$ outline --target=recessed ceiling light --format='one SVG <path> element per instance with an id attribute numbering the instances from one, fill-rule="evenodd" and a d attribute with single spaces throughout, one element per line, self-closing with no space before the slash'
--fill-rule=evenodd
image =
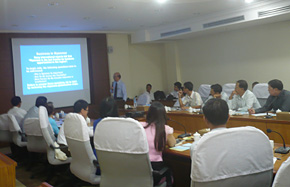
<path id="1" fill-rule="evenodd" d="M 246 3 L 251 3 L 255 0 L 245 0 Z"/>
<path id="2" fill-rule="evenodd" d="M 158 3 L 164 3 L 168 0 L 157 0 Z"/>
<path id="3" fill-rule="evenodd" d="M 58 6 L 60 4 L 57 2 L 52 2 L 47 4 L 49 5 L 47 6 Z"/>

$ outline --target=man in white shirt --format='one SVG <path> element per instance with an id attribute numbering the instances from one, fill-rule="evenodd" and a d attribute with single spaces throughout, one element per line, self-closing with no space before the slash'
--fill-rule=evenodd
<path id="1" fill-rule="evenodd" d="M 127 95 L 126 88 L 125 84 L 121 81 L 121 76 L 119 72 L 115 72 L 117 73 L 114 73 L 113 77 L 114 81 L 112 84 L 111 93 L 112 93 L 115 100 L 122 100 L 126 101 L 127 99 Z"/>
<path id="2" fill-rule="evenodd" d="M 19 125 L 21 124 L 27 112 L 23 109 L 19 108 L 21 107 L 21 98 L 19 96 L 15 96 L 11 99 L 11 103 L 13 106 L 14 107 L 10 109 L 7 113 L 15 116 L 16 119 Z"/>
<path id="3" fill-rule="evenodd" d="M 227 104 L 225 100 L 213 98 L 206 102 L 203 108 L 204 118 L 203 118 L 206 124 L 210 129 L 211 131 L 207 133 L 212 133 L 218 130 L 222 130 L 226 129 L 226 125 L 229 119 L 229 109 Z M 196 146 L 199 141 L 194 141 L 192 145 L 190 150 L 192 155 L 195 151 Z"/>
<path id="4" fill-rule="evenodd" d="M 147 84 L 146 87 L 146 91 L 138 97 L 137 104 L 138 105 L 149 105 L 154 99 L 153 93 L 151 92 L 152 86 L 151 84 Z"/>
<path id="5" fill-rule="evenodd" d="M 154 96 L 152 91 L 151 93 L 152 87 L 152 85 L 151 84 L 147 84 L 146 87 L 146 92 L 145 93 L 149 94 L 150 98 L 150 103 L 154 100 Z"/>
<path id="6" fill-rule="evenodd" d="M 199 108 L 202 104 L 203 103 L 200 95 L 199 94 L 199 93 L 193 91 L 193 84 L 190 82 L 185 82 L 183 91 L 179 91 L 178 97 L 180 105 L 181 108 L 184 109 L 187 107 L 192 107 Z M 186 95 L 183 99 L 182 96 L 183 92 L 185 93 L 186 93 Z"/>
<path id="7" fill-rule="evenodd" d="M 245 112 L 252 108 L 255 109 L 256 109 L 261 107 L 259 102 L 254 94 L 249 90 L 248 89 L 248 85 L 246 81 L 244 80 L 240 80 L 236 82 L 236 86 L 235 89 L 230 96 L 228 101 L 229 109 L 234 110 Z"/>
<path id="8" fill-rule="evenodd" d="M 82 100 L 79 100 L 75 102 L 73 107 L 74 109 L 74 113 L 77 113 L 84 117 L 85 121 L 87 119 L 88 115 L 89 108 L 88 107 L 88 103 L 86 101 Z M 65 124 L 65 120 L 61 127 L 59 131 L 59 133 L 57 139 L 57 143 L 61 145 L 66 145 L 67 147 L 67 143 L 64 132 L 64 125 L 68 125 L 70 124 Z M 88 127 L 87 129 L 88 131 L 89 136 L 92 137 L 93 135 L 93 130 Z M 65 151 L 66 153 L 68 152 L 66 151 Z"/>

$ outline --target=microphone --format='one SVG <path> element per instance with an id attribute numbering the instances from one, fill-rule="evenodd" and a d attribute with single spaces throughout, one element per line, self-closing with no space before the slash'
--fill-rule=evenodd
<path id="1" fill-rule="evenodd" d="M 283 141 L 283 147 L 280 147 L 275 150 L 275 153 L 286 154 L 290 151 L 290 147 L 287 147 L 286 148 L 284 139 L 281 134 L 275 131 L 270 130 L 272 129 L 267 129 L 267 133 L 275 132 L 276 133 L 280 135 Z"/>
<path id="2" fill-rule="evenodd" d="M 178 122 L 169 118 L 168 119 L 168 120 L 174 122 L 179 125 L 182 126 L 184 130 L 184 134 L 179 135 L 178 138 L 182 138 L 187 137 L 192 135 L 190 133 L 186 133 L 186 129 L 185 126 Z"/>

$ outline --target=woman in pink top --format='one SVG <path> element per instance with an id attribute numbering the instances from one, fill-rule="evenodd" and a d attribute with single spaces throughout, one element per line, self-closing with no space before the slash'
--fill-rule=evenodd
<path id="1" fill-rule="evenodd" d="M 165 148 L 166 144 L 170 146 L 171 147 L 175 145 L 176 141 L 173 135 L 173 128 L 169 127 L 166 123 L 167 119 L 165 109 L 163 105 L 159 102 L 153 102 L 148 111 L 146 119 L 146 122 L 142 122 L 142 124 L 145 130 L 149 147 L 149 155 L 151 163 L 153 170 L 161 170 L 164 166 L 163 160 L 162 157 L 162 152 Z M 171 186 L 172 185 L 171 178 L 171 172 L 167 172 L 166 176 L 167 186 Z M 158 178 L 154 177 L 154 185 L 158 184 L 161 178 Z"/>

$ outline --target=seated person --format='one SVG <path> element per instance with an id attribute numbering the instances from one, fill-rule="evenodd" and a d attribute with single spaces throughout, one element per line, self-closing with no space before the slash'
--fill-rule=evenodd
<path id="1" fill-rule="evenodd" d="M 182 86 L 180 82 L 175 82 L 174 85 L 174 91 L 173 91 L 166 97 L 169 98 L 167 97 L 171 95 L 174 97 L 172 98 L 178 99 L 178 92 L 182 90 Z"/>
<path id="2" fill-rule="evenodd" d="M 145 130 L 149 147 L 149 156 L 153 170 L 161 170 L 164 166 L 163 160 L 162 157 L 162 152 L 165 148 L 166 144 L 170 146 L 171 147 L 175 145 L 176 141 L 173 135 L 173 128 L 172 128 L 165 124 L 167 120 L 166 113 L 164 106 L 159 102 L 153 102 L 150 107 L 148 111 L 148 113 L 146 117 L 146 122 L 141 122 Z M 171 174 L 168 170 L 166 177 L 167 186 L 170 186 L 172 183 L 171 178 Z M 158 184 L 160 182 L 161 178 L 156 178 L 155 176 L 154 181 L 154 185 Z"/>
<path id="3" fill-rule="evenodd" d="M 200 107 L 202 104 L 203 103 L 201 97 L 199 93 L 193 91 L 193 84 L 190 82 L 185 82 L 183 91 L 186 95 L 183 99 L 182 96 L 182 91 L 179 91 L 178 98 L 180 106 L 183 109 L 185 109 L 185 107 L 191 107 L 200 108 Z"/>
<path id="4" fill-rule="evenodd" d="M 211 85 L 210 95 L 206 101 L 205 102 L 205 103 L 209 100 L 213 98 L 217 98 L 222 99 L 226 101 L 228 101 L 228 97 L 226 93 L 222 92 L 222 86 L 219 84 L 213 84 L 215 85 Z"/>
<path id="5" fill-rule="evenodd" d="M 97 125 L 103 118 L 110 117 L 119 117 L 117 104 L 116 104 L 115 100 L 111 97 L 104 98 L 101 102 L 99 109 L 100 114 L 100 118 L 94 121 L 93 126 L 93 132 L 95 132 L 95 129 Z M 93 149 L 95 155 L 96 157 L 96 151 L 97 150 Z"/>
<path id="6" fill-rule="evenodd" d="M 141 94 L 138 98 L 137 100 L 137 104 L 138 106 L 143 105 L 150 105 L 151 101 L 150 95 L 149 94 L 145 92 L 146 93 Z"/>
<path id="7" fill-rule="evenodd" d="M 154 100 L 154 96 L 152 91 L 151 93 L 152 87 L 152 85 L 151 84 L 147 84 L 146 87 L 146 92 L 144 93 L 149 94 L 150 98 L 150 103 Z"/>
<path id="8" fill-rule="evenodd" d="M 47 108 L 49 122 L 51 126 L 56 137 L 57 137 L 57 136 L 59 132 L 59 130 L 55 120 L 53 119 L 54 111 L 54 107 L 52 102 L 48 102 L 46 105 L 46 110 Z"/>
<path id="9" fill-rule="evenodd" d="M 84 100 L 79 100 L 75 102 L 73 108 L 75 113 L 79 114 L 84 117 L 85 121 L 87 119 L 88 111 L 89 111 L 88 107 L 88 103 Z M 64 134 L 64 130 L 65 120 L 59 131 L 58 137 L 57 138 L 57 142 L 58 144 L 67 146 L 67 142 Z M 88 133 L 91 138 L 93 135 L 93 130 L 92 132 L 88 126 Z"/>
<path id="10" fill-rule="evenodd" d="M 204 118 L 204 120 L 206 124 L 211 130 L 211 131 L 207 133 L 210 133 L 218 130 L 222 130 L 226 128 L 226 123 L 228 122 L 229 118 L 229 109 L 227 104 L 225 100 L 213 98 L 206 102 L 203 108 Z M 191 155 L 194 153 L 196 145 L 199 142 L 195 140 L 191 146 Z"/>
<path id="11" fill-rule="evenodd" d="M 255 86 L 256 85 L 260 83 L 256 81 L 252 83 L 252 91 Z"/>
<path id="12" fill-rule="evenodd" d="M 234 110 L 245 112 L 249 110 L 248 109 L 252 108 L 256 109 L 261 107 L 259 102 L 254 94 L 249 90 L 248 89 L 248 85 L 246 81 L 244 80 L 240 80 L 236 82 L 235 90 L 234 90 L 231 94 L 228 101 L 229 109 Z"/>
<path id="13" fill-rule="evenodd" d="M 44 108 L 47 103 L 47 98 L 43 96 L 38 96 L 40 97 L 37 97 L 36 101 L 35 106 L 34 106 L 29 109 L 22 122 L 20 125 L 20 126 L 22 130 L 23 133 L 24 131 L 23 126 L 25 119 L 30 118 L 39 118 L 39 106 L 44 106 Z"/>
<path id="14" fill-rule="evenodd" d="M 13 106 L 14 107 L 10 109 L 7 113 L 15 116 L 16 120 L 17 121 L 19 125 L 23 123 L 22 122 L 24 118 L 27 113 L 24 109 L 20 108 L 21 106 L 21 98 L 19 96 L 15 96 L 11 99 L 11 103 Z"/>
<path id="15" fill-rule="evenodd" d="M 249 109 L 249 112 L 250 114 L 267 112 L 271 110 L 273 110 L 275 111 L 279 109 L 282 111 L 286 111 L 286 112 L 290 111 L 290 92 L 286 90 L 283 89 L 283 84 L 280 80 L 274 79 L 268 82 L 268 90 L 270 95 L 267 100 L 264 106 L 256 109 L 254 108 Z"/>

